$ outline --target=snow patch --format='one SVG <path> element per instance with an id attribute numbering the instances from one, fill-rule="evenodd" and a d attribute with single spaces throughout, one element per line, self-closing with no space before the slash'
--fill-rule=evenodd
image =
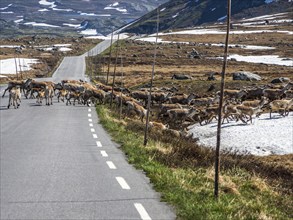
<path id="1" fill-rule="evenodd" d="M 41 12 L 46 12 L 50 10 L 47 9 L 41 9 L 37 11 Z"/>
<path id="2" fill-rule="evenodd" d="M 1 10 L 5 10 L 9 8 L 9 7 L 13 5 L 11 4 L 8 5 L 8 6 L 1 8 L 0 9 Z"/>
<path id="3" fill-rule="evenodd" d="M 291 59 L 282 58 L 277 55 L 270 55 L 252 56 L 246 56 L 235 54 L 232 55 L 231 56 L 230 54 L 228 59 L 236 59 L 237 61 L 241 61 L 253 63 L 274 64 L 272 65 L 274 65 L 293 66 L 293 60 Z"/>
<path id="4" fill-rule="evenodd" d="M 19 58 L 10 58 L 8 59 L 0 60 L 0 74 L 16 74 L 16 70 L 15 63 L 17 64 L 17 70 L 26 71 L 30 70 L 31 69 L 31 65 L 34 64 L 39 63 L 39 60 L 37 59 Z"/>
<path id="5" fill-rule="evenodd" d="M 116 10 L 123 13 L 127 13 L 127 9 L 125 9 L 120 7 L 116 7 L 119 6 L 119 2 L 115 2 L 115 3 L 108 5 L 103 9 L 106 10 Z"/>
<path id="6" fill-rule="evenodd" d="M 25 22 L 27 23 L 24 23 L 24 25 L 29 25 L 41 27 L 43 26 L 44 27 L 59 27 L 61 26 L 52 25 L 44 23 L 29 22 Z"/>
<path id="7" fill-rule="evenodd" d="M 287 117 L 283 117 L 276 113 L 272 113 L 272 118 L 271 120 L 269 114 L 263 114 L 258 118 L 254 118 L 252 124 L 245 124 L 241 122 L 230 122 L 222 125 L 221 138 L 221 149 L 235 151 L 241 154 L 248 153 L 260 156 L 272 155 L 273 154 L 278 155 L 293 154 L 293 117 L 292 112 Z M 189 127 L 189 132 L 192 133 L 194 138 L 199 138 L 199 144 L 208 147 L 215 148 L 216 144 L 217 122 L 215 121 L 207 125 L 201 126 L 198 123 Z"/>
<path id="8" fill-rule="evenodd" d="M 272 3 L 274 0 L 265 0 L 265 3 L 268 4 Z"/>
<path id="9" fill-rule="evenodd" d="M 79 32 L 81 33 L 79 34 L 88 35 L 97 35 L 97 33 L 96 29 L 87 29 Z"/>

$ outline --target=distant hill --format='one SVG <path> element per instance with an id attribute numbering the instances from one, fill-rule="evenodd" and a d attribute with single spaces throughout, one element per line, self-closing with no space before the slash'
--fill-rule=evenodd
<path id="1" fill-rule="evenodd" d="M 112 28 L 116 29 L 130 22 L 155 9 L 161 4 L 166 2 L 168 0 L 122 0 L 118 1 L 114 0 L 0 0 L 0 36 L 2 37 L 9 36 L 14 33 L 21 34 L 44 33 L 51 34 L 75 34 L 82 30 L 89 29 L 94 29 L 98 33 L 103 34 L 107 34 L 111 32 Z"/>
<path id="2" fill-rule="evenodd" d="M 159 6 L 160 27 L 160 31 L 164 31 L 173 29 L 190 27 L 212 22 L 221 22 L 225 20 L 227 12 L 227 0 L 172 0 Z M 293 0 L 232 0 L 232 15 L 233 19 L 238 19 L 264 15 L 268 14 L 293 11 Z M 123 31 L 131 33 L 148 34 L 156 32 L 156 26 L 157 10 L 155 10 L 143 16 L 134 23 L 123 30 Z"/>

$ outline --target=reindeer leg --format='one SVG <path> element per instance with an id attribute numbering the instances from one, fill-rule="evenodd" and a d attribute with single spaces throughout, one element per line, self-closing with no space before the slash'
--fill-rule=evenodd
<path id="1" fill-rule="evenodd" d="M 2 94 L 2 99 L 4 97 L 6 92 L 9 88 L 6 88 L 4 91 L 3 96 Z"/>

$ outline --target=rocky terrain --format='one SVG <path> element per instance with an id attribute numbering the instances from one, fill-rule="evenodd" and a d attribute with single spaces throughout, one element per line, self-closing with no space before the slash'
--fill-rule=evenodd
<path id="1" fill-rule="evenodd" d="M 227 8 L 227 0 L 204 0 L 200 1 L 198 0 L 194 1 L 182 0 L 173 0 L 164 4 L 159 7 L 160 27 L 160 31 L 172 30 L 178 28 L 187 28 L 204 24 L 217 22 L 219 23 L 225 21 Z M 240 19 L 284 12 L 292 12 L 293 2 L 289 0 L 282 0 L 278 1 L 272 0 L 248 0 L 244 1 L 240 0 L 233 0 L 231 4 L 232 21 Z M 135 33 L 145 34 L 154 33 L 156 29 L 157 10 L 155 10 L 145 15 L 135 23 L 127 27 L 125 31 Z"/>

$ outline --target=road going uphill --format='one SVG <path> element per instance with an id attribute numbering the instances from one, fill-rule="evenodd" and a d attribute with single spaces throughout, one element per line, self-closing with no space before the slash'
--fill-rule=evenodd
<path id="1" fill-rule="evenodd" d="M 124 155 L 101 126 L 94 107 L 89 107 L 80 105 L 72 106 L 67 106 L 62 102 L 58 103 L 55 96 L 52 106 L 37 105 L 35 99 L 27 99 L 23 98 L 19 109 L 7 108 L 8 92 L 4 98 L 0 98 L 1 133 L 1 212 L 1 219 L 22 219 L 39 220 L 50 219 L 54 220 L 61 219 L 118 219 L 175 219 L 175 215 L 171 208 L 164 203 L 160 202 L 160 195 L 153 190 L 149 181 L 141 171 L 136 170 L 128 164 Z M 65 57 L 58 69 L 49 80 L 59 82 L 63 79 L 85 79 L 85 55 L 76 57 Z M 109 41 L 105 41 L 92 50 L 92 54 L 99 53 L 109 46 Z M 2 96 L 4 88 L 0 87 Z"/>

